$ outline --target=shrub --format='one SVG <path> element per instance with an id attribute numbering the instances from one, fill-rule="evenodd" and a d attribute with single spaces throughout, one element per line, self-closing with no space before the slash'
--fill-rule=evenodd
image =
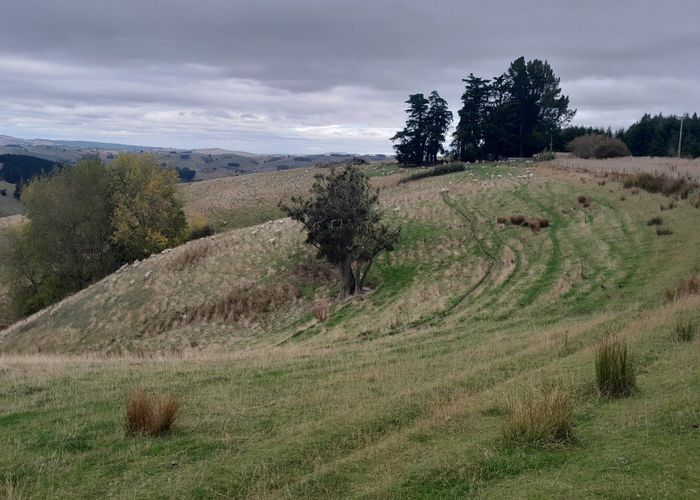
<path id="1" fill-rule="evenodd" d="M 582 205 L 585 208 L 590 207 L 590 201 L 587 197 L 583 195 L 579 195 L 577 198 L 578 203 Z"/>
<path id="2" fill-rule="evenodd" d="M 453 173 L 465 171 L 466 169 L 465 165 L 461 163 L 447 163 L 425 170 L 414 173 L 399 180 L 399 183 L 404 183 L 429 177 L 445 175 Z"/>
<path id="3" fill-rule="evenodd" d="M 700 324 L 699 324 L 691 319 L 685 320 L 679 320 L 674 326 L 673 332 L 675 340 L 679 342 L 688 342 L 692 341 L 700 328 Z"/>
<path id="4" fill-rule="evenodd" d="M 539 220 L 539 224 L 541 228 L 545 228 L 549 227 L 550 223 L 549 219 L 544 218 L 540 218 Z"/>
<path id="5" fill-rule="evenodd" d="M 323 322 L 327 320 L 330 314 L 330 310 L 331 304 L 329 300 L 324 298 L 314 300 L 312 307 L 312 311 L 315 317 L 319 322 Z"/>
<path id="6" fill-rule="evenodd" d="M 625 341 L 615 337 L 608 337 L 597 347 L 595 355 L 595 361 L 596 383 L 599 393 L 605 397 L 612 398 L 631 395 L 635 388 L 635 381 L 636 375 L 632 358 L 628 351 L 627 345 Z"/>
<path id="7" fill-rule="evenodd" d="M 685 280 L 678 284 L 675 290 L 666 290 L 666 297 L 668 301 L 674 301 L 686 296 L 700 294 L 700 275 L 696 275 Z"/>
<path id="8" fill-rule="evenodd" d="M 520 400 L 511 405 L 511 413 L 503 429 L 503 435 L 505 442 L 512 445 L 527 444 L 536 445 L 561 444 L 571 441 L 573 437 L 573 403 L 569 394 L 559 389 L 555 389 L 549 393 Z"/>
<path id="9" fill-rule="evenodd" d="M 619 139 L 597 134 L 588 134 L 574 139 L 567 145 L 567 149 L 575 156 L 582 158 L 594 158 L 601 159 L 617 157 L 630 156 L 630 152 L 627 146 Z"/>
<path id="10" fill-rule="evenodd" d="M 539 219 L 531 219 L 527 221 L 527 226 L 531 229 L 533 233 L 537 233 L 539 232 L 541 227 Z"/>
<path id="11" fill-rule="evenodd" d="M 7 189 L 0 189 L 0 195 L 3 196 L 7 196 Z"/>
<path id="12" fill-rule="evenodd" d="M 657 216 L 650 219 L 647 223 L 648 226 L 659 225 L 663 224 L 662 223 L 662 218 Z"/>
<path id="13" fill-rule="evenodd" d="M 657 237 L 658 236 L 664 236 L 674 234 L 672 233 L 674 232 L 667 228 L 663 228 L 659 227 L 656 230 Z"/>
<path id="14" fill-rule="evenodd" d="M 522 215 L 512 215 L 511 214 L 510 219 L 511 224 L 516 225 L 520 225 L 524 223 L 526 218 Z"/>
<path id="15" fill-rule="evenodd" d="M 160 435 L 169 431 L 177 416 L 179 409 L 179 403 L 176 396 L 156 397 L 147 393 L 140 389 L 133 392 L 127 397 L 126 406 L 126 427 L 127 433 L 132 435 L 139 434 Z"/>
<path id="16" fill-rule="evenodd" d="M 556 156 L 554 152 L 546 150 L 533 156 L 533 160 L 539 162 L 550 161 L 554 160 Z"/>
<path id="17" fill-rule="evenodd" d="M 500 224 L 504 224 L 504 225 L 508 223 L 509 222 L 508 218 L 500 216 L 498 217 L 497 218 L 497 223 Z"/>

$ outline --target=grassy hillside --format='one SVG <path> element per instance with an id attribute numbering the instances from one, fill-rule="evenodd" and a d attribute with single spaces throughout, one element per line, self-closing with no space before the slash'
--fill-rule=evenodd
<path id="1" fill-rule="evenodd" d="M 0 334 L 0 443 L 0 490 L 26 496 L 211 497 L 395 498 L 526 497 L 651 497 L 696 498 L 699 491 L 700 342 L 680 343 L 674 339 L 674 326 L 690 319 L 700 323 L 700 295 L 690 295 L 668 302 L 665 292 L 700 271 L 700 211 L 681 199 L 675 209 L 660 211 L 664 196 L 632 191 L 603 176 L 537 165 L 531 177 L 522 166 L 479 165 L 465 172 L 398 185 L 398 175 L 375 177 L 388 218 L 404 227 L 398 250 L 376 263 L 367 295 L 341 304 L 332 302 L 337 286 L 330 271 L 311 257 L 298 226 L 287 220 L 236 229 L 192 243 L 125 269 L 8 333 Z M 510 414 L 511 402 L 554 387 L 567 391 L 574 400 L 574 441 L 554 446 L 516 446 L 504 441 L 501 431 Z M 610 401 L 598 397 L 594 387 L 593 350 L 610 333 L 626 338 L 638 367 L 638 390 L 629 398 Z M 183 409 L 173 432 L 161 437 L 127 437 L 123 428 L 124 396 L 136 387 L 179 396 Z M 192 200 L 217 200 L 216 214 L 238 205 L 250 211 L 271 206 L 271 201 L 233 183 L 193 193 Z M 549 226 L 538 231 L 497 223 L 497 218 L 519 215 L 549 219 Z M 319 321 L 311 311 L 322 301 L 331 302 L 328 320 Z M 228 227 L 245 226 L 232 215 Z M 579 195 L 589 198 L 589 208 L 576 201 Z M 671 234 L 657 236 L 657 227 L 669 228 Z M 661 225 L 647 225 L 651 218 L 661 216 Z M 311 180 L 299 177 L 299 190 Z"/>

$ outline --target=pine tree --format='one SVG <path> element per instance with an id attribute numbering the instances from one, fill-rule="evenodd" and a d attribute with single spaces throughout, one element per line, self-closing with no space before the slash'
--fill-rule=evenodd
<path id="1" fill-rule="evenodd" d="M 447 131 L 452 122 L 453 118 L 452 112 L 448 108 L 448 104 L 444 99 L 440 97 L 437 91 L 432 91 L 429 98 L 429 108 L 427 116 L 427 120 L 426 133 L 427 137 L 426 142 L 426 154 L 425 163 L 429 164 L 433 164 L 437 163 L 437 156 L 444 152 L 443 145 Z"/>
<path id="2" fill-rule="evenodd" d="M 429 106 L 429 101 L 421 93 L 410 95 L 406 103 L 409 104 L 409 108 L 405 110 L 408 115 L 408 119 L 404 128 L 393 136 L 391 140 L 399 143 L 394 145 L 398 162 L 405 165 L 412 165 L 417 166 L 423 164 L 426 157 L 427 131 L 427 125 Z"/>

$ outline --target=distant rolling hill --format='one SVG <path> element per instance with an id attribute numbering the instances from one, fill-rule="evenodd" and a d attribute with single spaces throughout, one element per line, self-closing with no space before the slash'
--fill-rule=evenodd
<path id="1" fill-rule="evenodd" d="M 195 180 L 202 180 L 233 176 L 242 174 L 267 172 L 334 163 L 343 163 L 355 157 L 368 162 L 385 161 L 390 158 L 385 155 L 354 155 L 346 153 L 336 153 L 305 155 L 275 154 L 260 154 L 238 151 L 231 151 L 219 148 L 183 149 L 154 147 L 85 141 L 70 141 L 37 139 L 27 140 L 4 135 L 0 135 L 0 154 L 28 155 L 54 162 L 69 164 L 84 158 L 97 156 L 106 162 L 112 161 L 120 152 L 152 153 L 163 168 L 189 168 L 196 172 Z"/>

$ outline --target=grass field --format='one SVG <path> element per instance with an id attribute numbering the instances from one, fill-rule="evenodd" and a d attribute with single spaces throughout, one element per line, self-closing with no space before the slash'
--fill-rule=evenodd
<path id="1" fill-rule="evenodd" d="M 108 278 L 0 337 L 0 497 L 213 498 L 217 497 L 394 498 L 528 497 L 697 498 L 700 493 L 700 333 L 688 343 L 675 340 L 677 324 L 700 323 L 700 294 L 667 301 L 666 291 L 700 272 L 700 211 L 682 199 L 674 210 L 660 211 L 664 196 L 628 190 L 605 176 L 540 165 L 521 166 L 486 164 L 458 173 L 399 185 L 393 171 L 376 175 L 382 204 L 390 220 L 404 227 L 397 250 L 377 262 L 370 280 L 372 291 L 352 301 L 335 303 L 336 283 L 305 247 L 298 226 L 286 220 L 250 227 L 227 218 L 234 229 L 151 258 Z M 514 401 L 555 388 L 573 398 L 573 441 L 549 445 L 513 445 L 502 434 Z M 594 355 L 597 344 L 611 334 L 626 339 L 637 366 L 637 390 L 628 398 L 606 400 L 595 391 Z M 137 388 L 179 397 L 182 410 L 172 432 L 160 437 L 128 436 L 123 428 L 126 394 Z M 277 298 L 275 310 L 250 311 L 235 321 L 190 318 L 217 297 L 229 297 L 248 286 Z M 202 184 L 196 199 L 220 200 L 217 214 L 250 196 L 251 189 Z M 549 219 L 549 226 L 538 231 L 497 223 L 497 218 L 519 215 Z M 315 320 L 311 307 L 320 298 L 332 303 L 327 321 Z M 671 234 L 659 236 L 648 222 L 658 215 Z M 280 191 L 258 202 L 267 207 L 286 188 L 270 181 Z M 298 178 L 298 189 L 306 189 L 311 178 Z M 582 194 L 591 202 L 586 208 L 576 200 Z"/>

